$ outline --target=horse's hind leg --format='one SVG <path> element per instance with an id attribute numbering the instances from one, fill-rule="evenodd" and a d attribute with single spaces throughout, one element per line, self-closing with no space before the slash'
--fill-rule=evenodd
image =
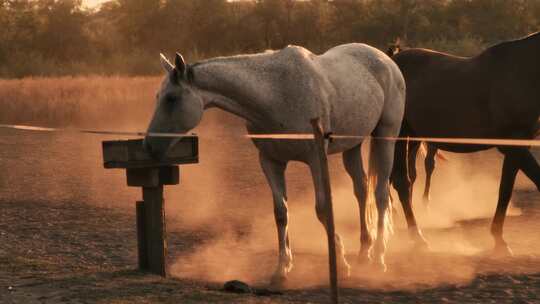
<path id="1" fill-rule="evenodd" d="M 367 192 L 367 179 L 363 167 L 361 155 L 361 145 L 360 145 L 343 153 L 343 160 L 344 166 L 347 172 L 352 179 L 356 198 L 359 205 L 360 219 L 360 243 L 359 262 L 369 261 L 369 253 L 372 243 L 372 239 L 367 226 L 366 208 Z"/>
<path id="2" fill-rule="evenodd" d="M 536 159 L 532 154 L 530 150 L 522 147 L 518 149 L 517 153 L 519 154 L 518 158 L 519 164 L 519 168 L 536 186 L 540 192 L 540 167 Z"/>
<path id="3" fill-rule="evenodd" d="M 435 159 L 437 152 L 438 149 L 434 146 L 430 144 L 427 144 L 427 152 L 425 160 L 425 164 L 426 176 L 423 198 L 424 205 L 427 207 L 429 205 L 430 199 L 430 192 L 432 175 L 434 171 L 435 167 Z"/>
<path id="4" fill-rule="evenodd" d="M 502 171 L 499 190 L 499 195 L 496 212 L 492 223 L 491 232 L 495 240 L 495 253 L 501 255 L 512 255 L 511 251 L 503 238 L 503 227 L 507 209 L 510 201 L 517 173 L 519 168 L 514 155 L 510 150 L 504 151 L 502 152 L 505 154 Z"/>
<path id="5" fill-rule="evenodd" d="M 414 186 L 414 184 L 417 178 L 417 173 L 416 162 L 419 148 L 421 147 L 421 142 L 415 141 L 409 141 L 408 143 L 407 160 L 408 164 L 407 166 L 409 181 L 409 188 L 411 189 L 411 193 Z M 412 200 L 411 203 L 412 205 Z"/>
<path id="6" fill-rule="evenodd" d="M 275 221 L 277 226 L 279 250 L 279 260 L 277 268 L 272 278 L 272 285 L 279 285 L 285 280 L 293 265 L 292 262 L 292 255 L 288 233 L 288 215 L 285 179 L 284 175 L 287 163 L 284 163 L 275 161 L 260 153 L 260 160 L 261 166 L 271 188 L 273 196 Z"/>
<path id="7" fill-rule="evenodd" d="M 323 225 L 326 231 L 328 229 L 327 222 L 326 206 L 327 200 L 325 195 L 324 190 L 322 179 L 322 174 L 320 165 L 318 157 L 314 154 L 311 160 L 308 164 L 310 168 L 314 184 L 315 195 L 316 201 L 316 213 L 319 220 Z M 339 271 L 339 275 L 348 277 L 350 274 L 350 266 L 347 261 L 345 257 L 345 251 L 343 243 L 341 238 L 339 234 L 335 233 L 337 263 Z"/>
<path id="8" fill-rule="evenodd" d="M 386 242 L 388 237 L 387 233 L 389 233 L 388 228 L 391 223 L 391 217 L 386 213 L 390 212 L 389 207 L 389 180 L 393 164 L 395 142 L 390 141 L 373 139 L 371 143 L 370 162 L 370 166 L 374 166 L 374 172 L 376 173 L 375 196 L 377 211 L 377 237 L 373 249 L 373 257 L 377 266 L 381 267 L 381 271 L 386 271 L 384 255 L 386 250 Z M 377 132 L 375 136 L 392 136 Z"/>
<path id="9" fill-rule="evenodd" d="M 417 178 L 416 162 L 417 158 L 418 151 L 421 143 L 417 141 L 410 141 L 408 144 L 408 151 L 407 155 L 408 167 L 408 174 L 411 186 L 412 188 Z"/>
<path id="10" fill-rule="evenodd" d="M 499 197 L 496 212 L 492 223 L 491 232 L 495 240 L 495 252 L 500 255 L 511 255 L 512 253 L 503 237 L 503 228 L 507 210 L 511 197 L 517 173 L 520 168 L 534 183 L 540 191 L 540 167 L 528 149 L 524 148 L 500 148 L 499 150 L 505 155 L 502 172 L 499 191 Z"/>
<path id="11" fill-rule="evenodd" d="M 407 141 L 397 141 L 395 145 L 394 166 L 392 171 L 391 180 L 392 184 L 398 193 L 409 229 L 409 233 L 418 248 L 426 248 L 428 247 L 427 243 L 423 237 L 419 228 L 418 228 L 416 219 L 412 207 L 412 187 L 409 178 L 407 165 L 408 161 L 407 154 Z M 402 129 L 402 134 L 399 136 L 406 136 L 403 132 L 407 130 L 405 125 Z"/>

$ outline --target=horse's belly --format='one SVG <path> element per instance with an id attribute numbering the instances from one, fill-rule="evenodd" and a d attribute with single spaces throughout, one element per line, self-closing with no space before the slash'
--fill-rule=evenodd
<path id="1" fill-rule="evenodd" d="M 279 139 L 254 139 L 253 143 L 261 153 L 273 159 L 284 162 L 293 161 L 297 161 L 308 162 L 313 148 L 313 140 Z"/>
<path id="2" fill-rule="evenodd" d="M 278 140 L 262 139 L 255 139 L 253 141 L 258 150 L 262 153 L 276 160 L 285 162 L 294 161 L 309 162 L 313 154 L 314 145 L 312 140 L 288 140 L 282 139 Z M 331 154 L 341 153 L 355 147 L 361 143 L 363 139 L 357 138 L 353 139 L 334 139 L 329 142 L 328 149 L 328 153 Z"/>
<path id="3" fill-rule="evenodd" d="M 438 149 L 450 152 L 457 153 L 470 153 L 484 151 L 493 148 L 493 146 L 479 145 L 467 145 L 445 144 L 435 144 L 435 145 Z"/>

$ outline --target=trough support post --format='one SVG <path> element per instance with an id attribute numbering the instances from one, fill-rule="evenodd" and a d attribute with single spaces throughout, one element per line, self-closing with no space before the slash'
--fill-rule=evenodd
<path id="1" fill-rule="evenodd" d="M 148 270 L 149 266 L 147 250 L 147 238 L 145 230 L 146 225 L 145 224 L 145 201 L 137 201 L 136 206 L 136 211 L 137 233 L 138 257 L 138 261 L 139 269 L 143 270 Z"/>
<path id="2" fill-rule="evenodd" d="M 138 265 L 140 270 L 166 277 L 168 273 L 167 264 L 166 220 L 163 194 L 165 185 L 178 185 L 180 181 L 180 170 L 178 165 L 198 163 L 198 138 L 194 136 L 182 138 L 169 148 L 164 158 L 157 160 L 152 157 L 144 147 L 143 139 L 119 141 L 106 141 L 102 143 L 104 167 L 108 169 L 125 169 L 128 187 L 137 187 L 142 189 L 143 200 L 136 202 L 136 217 L 138 252 Z"/>
<path id="3" fill-rule="evenodd" d="M 152 273 L 167 277 L 167 269 L 166 260 L 167 252 L 165 214 L 163 194 L 163 185 L 155 187 L 143 187 L 143 216 L 137 215 L 137 220 L 142 222 L 143 226 L 139 229 L 139 265 L 142 270 L 146 270 Z"/>
<path id="4" fill-rule="evenodd" d="M 336 246 L 335 241 L 335 230 L 331 189 L 329 172 L 328 168 L 327 151 L 326 138 L 319 118 L 311 119 L 311 125 L 312 123 L 316 149 L 320 163 L 322 184 L 323 184 L 323 189 L 326 201 L 327 230 L 329 257 L 330 284 L 331 286 L 331 302 L 335 304 L 339 302 L 337 275 Z"/>

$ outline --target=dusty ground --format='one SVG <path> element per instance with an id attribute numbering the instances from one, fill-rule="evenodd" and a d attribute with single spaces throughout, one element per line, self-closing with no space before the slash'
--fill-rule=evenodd
<path id="1" fill-rule="evenodd" d="M 41 202 L 2 202 L 2 248 L 0 254 L 0 303 L 156 303 L 327 303 L 326 289 L 314 286 L 304 288 L 297 286 L 281 295 L 269 297 L 239 296 L 222 293 L 220 283 L 171 278 L 167 280 L 137 272 L 133 268 L 136 262 L 133 217 L 129 212 L 121 212 L 80 204 Z M 379 284 L 372 281 L 367 284 L 360 279 L 344 282 L 345 287 L 341 292 L 344 303 L 376 303 L 380 302 L 429 303 L 451 302 L 456 303 L 537 303 L 540 290 L 539 258 L 535 256 L 521 255 L 511 260 L 498 261 L 487 257 L 468 257 L 456 255 L 434 254 L 423 258 L 411 256 L 411 265 L 396 264 L 393 257 L 389 257 L 390 276 L 395 268 L 400 268 L 397 272 L 418 277 L 428 274 L 444 277 L 446 272 L 450 273 L 449 283 L 432 287 L 429 281 L 411 285 L 401 289 L 394 286 L 399 278 L 388 280 L 382 278 Z M 181 255 L 209 237 L 208 233 L 197 231 L 172 231 L 170 235 L 170 251 L 176 255 Z M 325 257 L 299 253 L 296 257 L 299 270 L 308 274 L 310 268 L 325 267 Z M 261 267 L 253 267 L 251 271 L 258 271 L 268 274 L 273 260 L 272 252 L 258 253 Z M 509 223 L 512 233 L 518 235 L 520 228 L 528 222 L 516 219 Z M 414 259 L 429 259 L 430 263 L 420 270 L 414 267 L 420 263 Z M 461 268 L 462 274 L 456 274 L 454 268 Z M 474 231 L 480 229 L 475 226 L 466 228 Z M 447 233 L 464 233 L 453 231 Z"/>
<path id="2" fill-rule="evenodd" d="M 101 169 L 100 137 L 69 135 L 42 135 L 1 131 L 0 137 L 0 303 L 327 303 L 325 242 L 324 233 L 315 219 L 310 182 L 302 165 L 293 165 L 288 175 L 291 204 L 291 236 L 296 263 L 288 287 L 282 294 L 269 297 L 227 294 L 221 291 L 223 282 L 236 278 L 263 288 L 274 267 L 276 242 L 271 210 L 270 194 L 258 169 L 255 151 L 246 140 L 228 138 L 225 134 L 228 129 L 207 120 L 201 130 L 201 165 L 186 167 L 182 174 L 182 185 L 167 190 L 170 265 L 173 278 L 165 279 L 136 272 L 136 243 L 133 203 L 140 195 L 137 189 L 127 189 L 122 172 Z M 490 254 L 492 244 L 488 231 L 490 214 L 494 211 L 500 159 L 493 152 L 462 159 L 452 155 L 451 161 L 440 166 L 435 176 L 432 208 L 429 213 L 418 210 L 424 232 L 433 250 L 429 253 L 413 252 L 403 226 L 399 206 L 396 218 L 396 234 L 391 238 L 387 257 L 389 270 L 387 274 L 375 276 L 369 267 L 354 265 L 353 278 L 343 281 L 341 292 L 343 303 L 540 303 L 540 194 L 521 176 L 513 199 L 514 207 L 506 225 L 505 236 L 515 252 L 515 258 L 497 259 Z M 350 182 L 343 176 L 339 158 L 332 158 L 332 169 L 338 230 L 343 233 L 351 262 L 358 247 L 356 206 L 350 193 Z"/>

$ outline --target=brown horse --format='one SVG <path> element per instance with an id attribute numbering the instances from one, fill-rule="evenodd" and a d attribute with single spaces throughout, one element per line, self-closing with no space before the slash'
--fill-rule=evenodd
<path id="1" fill-rule="evenodd" d="M 502 43 L 487 49 L 478 55 L 470 58 L 460 57 L 425 49 L 410 49 L 396 53 L 393 58 L 403 72 L 407 86 L 406 109 L 400 136 L 468 138 L 489 138 L 530 139 L 534 137 L 538 128 L 537 122 L 540 115 L 540 33 L 536 33 L 521 39 Z M 503 238 L 503 224 L 518 170 L 522 171 L 540 190 L 540 167 L 527 147 L 446 144 L 438 143 L 428 143 L 432 151 L 441 150 L 462 153 L 467 153 L 496 148 L 504 155 L 497 208 L 492 224 L 491 231 L 495 241 L 495 249 L 497 253 L 511 254 L 511 250 Z M 411 206 L 412 188 L 416 171 L 407 169 L 415 163 L 419 142 L 399 142 L 396 146 L 395 159 L 391 182 L 399 194 L 411 234 L 419 245 L 427 245 L 420 232 Z"/>

